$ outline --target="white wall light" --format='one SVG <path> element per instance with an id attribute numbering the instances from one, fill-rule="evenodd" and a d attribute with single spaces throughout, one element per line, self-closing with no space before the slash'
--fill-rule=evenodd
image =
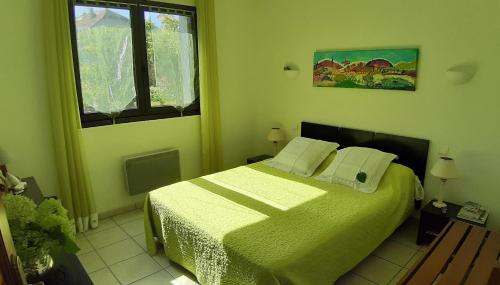
<path id="1" fill-rule="evenodd" d="M 463 84 L 471 80 L 474 76 L 476 72 L 476 66 L 471 64 L 459 64 L 461 65 L 456 65 L 447 69 L 446 74 L 446 76 L 449 82 L 455 85 L 458 85 Z"/>
<path id="2" fill-rule="evenodd" d="M 293 64 L 285 64 L 283 68 L 283 71 L 286 77 L 291 78 L 295 78 L 298 76 L 299 72 L 299 70 L 297 66 Z"/>

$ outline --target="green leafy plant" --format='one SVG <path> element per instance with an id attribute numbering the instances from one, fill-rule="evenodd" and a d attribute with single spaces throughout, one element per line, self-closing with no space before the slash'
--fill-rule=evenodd
<path id="1" fill-rule="evenodd" d="M 37 262 L 52 252 L 53 250 L 62 249 L 70 253 L 76 253 L 79 249 L 75 242 L 75 235 L 74 226 L 68 218 L 67 211 L 62 205 L 60 201 L 55 199 L 46 199 L 38 206 L 30 199 L 24 196 L 8 194 L 4 198 L 4 203 L 16 251 L 23 263 L 24 268 L 29 270 L 35 266 Z"/>

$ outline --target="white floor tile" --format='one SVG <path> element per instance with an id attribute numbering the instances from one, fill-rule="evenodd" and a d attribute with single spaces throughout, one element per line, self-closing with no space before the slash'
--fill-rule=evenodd
<path id="1" fill-rule="evenodd" d="M 392 240 L 397 241 L 407 246 L 417 250 L 420 249 L 420 246 L 416 244 L 417 235 L 418 231 L 418 220 L 411 218 L 410 218 L 394 232 L 389 239 Z"/>
<path id="2" fill-rule="evenodd" d="M 176 278 L 184 275 L 188 275 L 186 276 L 192 275 L 189 271 L 180 266 L 176 264 L 172 264 L 167 270 L 172 276 Z"/>
<path id="3" fill-rule="evenodd" d="M 104 230 L 109 229 L 113 227 L 115 227 L 118 225 L 110 218 L 106 218 L 108 219 L 99 220 L 98 225 L 98 227 L 90 230 L 84 233 L 86 235 L 99 232 Z"/>
<path id="4" fill-rule="evenodd" d="M 114 228 L 107 229 L 99 232 L 89 233 L 87 234 L 87 238 L 92 245 L 97 249 L 126 239 L 130 237 L 120 228 L 118 227 L 112 227 Z"/>
<path id="5" fill-rule="evenodd" d="M 341 277 L 336 281 L 334 285 L 377 285 L 377 284 L 372 282 L 357 275 L 352 273 L 347 273 Z"/>
<path id="6" fill-rule="evenodd" d="M 162 249 L 157 255 L 153 256 L 153 258 L 158 264 L 164 268 L 165 268 L 171 265 L 170 261 L 166 256 L 163 251 Z"/>
<path id="7" fill-rule="evenodd" d="M 412 268 L 415 263 L 419 261 L 423 256 L 425 253 L 425 251 L 417 251 L 412 257 L 404 266 L 406 268 Z"/>
<path id="8" fill-rule="evenodd" d="M 97 252 L 92 252 L 84 254 L 78 256 L 78 258 L 82 264 L 88 274 L 98 270 L 103 268 L 106 266 L 102 260 L 96 253 Z"/>
<path id="9" fill-rule="evenodd" d="M 104 268 L 104 269 L 99 270 L 90 274 L 89 275 L 89 276 L 94 284 L 95 285 L 120 285 L 120 283 L 116 279 L 108 268 Z"/>
<path id="10" fill-rule="evenodd" d="M 169 285 L 173 283 L 171 283 L 174 279 L 174 277 L 169 274 L 166 270 L 161 270 L 163 271 L 158 272 L 140 280 L 133 283 L 131 284 L 136 285 Z"/>
<path id="11" fill-rule="evenodd" d="M 148 254 L 144 253 L 113 265 L 109 267 L 113 273 L 118 279 L 122 284 L 129 284 L 159 271 L 162 269 Z"/>
<path id="12" fill-rule="evenodd" d="M 373 254 L 396 264 L 400 266 L 405 266 L 412 257 L 417 251 L 417 250 L 406 246 L 398 242 L 390 240 L 386 240 L 383 244 L 376 249 Z"/>
<path id="13" fill-rule="evenodd" d="M 353 270 L 353 272 L 373 282 L 380 284 L 387 284 L 394 278 L 396 274 L 400 271 L 401 267 L 375 256 L 370 256 L 364 260 L 357 266 Z"/>
<path id="14" fill-rule="evenodd" d="M 147 250 L 147 245 L 145 239 L 145 234 L 143 233 L 141 234 L 133 237 L 133 238 L 146 252 Z"/>
<path id="15" fill-rule="evenodd" d="M 144 215 L 143 216 L 143 211 L 139 209 L 138 209 L 126 213 L 114 216 L 112 218 L 116 223 L 120 225 L 125 223 L 140 219 L 143 219 Z"/>
<path id="16" fill-rule="evenodd" d="M 77 255 L 80 255 L 88 253 L 94 250 L 90 243 L 83 234 L 77 234 L 76 238 L 76 242 L 77 246 L 81 249 L 77 252 Z"/>
<path id="17" fill-rule="evenodd" d="M 400 280 L 405 276 L 408 271 L 408 269 L 404 268 L 402 269 L 401 269 L 399 273 L 398 273 L 388 285 L 397 285 Z"/>
<path id="18" fill-rule="evenodd" d="M 198 283 L 192 279 L 187 277 L 188 276 L 181 276 L 177 278 L 176 278 L 170 282 L 173 285 L 199 285 L 199 283 Z"/>
<path id="19" fill-rule="evenodd" d="M 192 273 L 180 266 L 176 264 L 171 264 L 171 266 L 167 267 L 166 270 L 175 278 L 174 281 L 176 280 L 179 284 L 183 284 L 185 283 L 180 283 L 184 280 L 188 279 L 197 284 L 196 282 L 196 278 Z M 172 284 L 174 284 L 173 281 Z"/>
<path id="20" fill-rule="evenodd" d="M 144 233 L 145 229 L 144 228 L 144 223 L 143 219 L 140 219 L 125 223 L 121 225 L 120 225 L 124 231 L 128 233 L 131 236 L 136 236 L 142 233 Z"/>
<path id="21" fill-rule="evenodd" d="M 125 240 L 121 241 L 105 247 L 101 248 L 97 250 L 98 253 L 107 265 L 111 265 L 138 255 L 145 252 L 134 240 L 130 239 Z"/>

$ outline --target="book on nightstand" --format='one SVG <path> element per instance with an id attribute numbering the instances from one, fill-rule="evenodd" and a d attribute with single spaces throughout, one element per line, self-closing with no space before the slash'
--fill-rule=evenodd
<path id="1" fill-rule="evenodd" d="M 457 215 L 458 218 L 470 221 L 481 224 L 485 223 L 488 216 L 488 212 L 479 204 L 474 202 L 468 201 L 470 202 L 466 202 Z"/>

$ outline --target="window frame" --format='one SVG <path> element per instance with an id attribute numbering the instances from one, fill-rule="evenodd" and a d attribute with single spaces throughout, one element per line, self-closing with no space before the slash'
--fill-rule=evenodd
<path id="1" fill-rule="evenodd" d="M 142 121 L 189 116 L 200 115 L 199 66 L 197 23 L 196 7 L 168 3 L 139 0 L 68 0 L 69 20 L 74 72 L 75 78 L 77 98 L 80 116 L 81 124 L 83 128 Z M 102 8 L 107 5 L 114 6 L 109 8 L 124 8 L 129 9 L 130 13 L 131 28 L 133 51 L 134 77 L 136 92 L 136 101 L 137 109 L 125 110 L 113 121 L 109 116 L 101 113 L 90 113 L 86 114 L 84 110 L 78 53 L 75 10 L 75 6 L 79 6 L 98 7 Z M 192 13 L 192 23 L 194 66 L 195 71 L 194 80 L 194 84 L 195 100 L 181 112 L 172 106 L 152 107 L 151 103 L 148 66 L 145 19 L 144 12 L 148 11 L 152 8 L 179 10 Z"/>

